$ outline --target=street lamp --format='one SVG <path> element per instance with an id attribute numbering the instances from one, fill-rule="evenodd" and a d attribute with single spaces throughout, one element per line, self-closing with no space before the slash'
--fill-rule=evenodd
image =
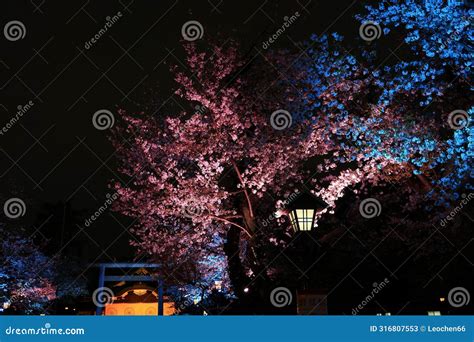
<path id="1" fill-rule="evenodd" d="M 329 206 L 321 199 L 311 194 L 312 193 L 303 192 L 299 197 L 288 205 L 290 210 L 289 214 L 290 220 L 291 225 L 295 232 L 310 231 L 316 227 L 316 213 Z"/>

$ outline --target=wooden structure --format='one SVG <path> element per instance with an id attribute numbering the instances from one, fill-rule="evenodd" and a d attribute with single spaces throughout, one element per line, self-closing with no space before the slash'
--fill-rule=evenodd
<path id="1" fill-rule="evenodd" d="M 153 269 L 155 270 L 160 268 L 160 264 L 144 263 L 127 263 L 122 262 L 118 263 L 103 263 L 95 264 L 94 266 L 99 268 L 99 280 L 98 287 L 99 289 L 104 288 L 106 282 L 150 282 L 156 284 L 157 302 L 157 315 L 164 315 L 164 289 L 163 280 L 150 274 L 128 274 L 128 272 L 124 275 L 107 275 L 107 271 L 113 269 L 117 270 L 144 269 Z M 96 315 L 102 315 L 104 311 L 104 307 L 96 306 Z"/>

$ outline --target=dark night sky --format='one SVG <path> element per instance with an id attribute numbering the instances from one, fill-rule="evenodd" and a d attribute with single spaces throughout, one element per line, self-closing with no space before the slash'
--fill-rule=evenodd
<path id="1" fill-rule="evenodd" d="M 91 122 L 92 116 L 97 110 L 106 109 L 114 111 L 118 108 L 155 112 L 163 105 L 174 106 L 169 67 L 183 62 L 181 27 L 187 20 L 197 20 L 203 24 L 205 39 L 221 42 L 231 39 L 239 43 L 244 51 L 250 51 L 253 45 L 260 49 L 262 42 L 284 22 L 284 18 L 298 11 L 301 15 L 297 22 L 271 47 L 297 49 L 295 44 L 309 38 L 311 33 L 322 33 L 326 30 L 337 31 L 350 38 L 357 38 L 358 26 L 353 16 L 363 6 L 357 1 L 318 1 L 314 0 L 282 1 L 129 1 L 2 1 L 2 25 L 11 20 L 19 20 L 26 25 L 26 38 L 12 43 L 2 38 L 0 66 L 1 77 L 0 126 L 4 126 L 14 115 L 17 106 L 33 101 L 35 105 L 6 133 L 0 137 L 0 163 L 2 199 L 14 196 L 23 198 L 27 204 L 27 214 L 23 221 L 39 228 L 51 214 L 50 222 L 61 222 L 61 210 L 49 213 L 44 207 L 48 204 L 69 201 L 73 210 L 84 210 L 79 216 L 79 225 L 103 204 L 111 180 L 120 179 L 113 149 L 107 137 L 108 132 L 95 129 Z M 84 253 L 89 260 L 114 258 L 129 259 L 134 255 L 127 243 L 131 237 L 126 229 L 130 221 L 116 213 L 107 213 L 75 237 L 83 247 L 87 246 Z M 115 15 L 120 10 L 124 16 L 87 51 L 83 46 L 106 22 L 106 17 Z M 78 230 L 72 227 L 71 236 Z"/>
<path id="2" fill-rule="evenodd" d="M 173 95 L 174 89 L 170 67 L 176 65 L 185 69 L 182 30 L 184 22 L 198 20 L 204 28 L 204 37 L 196 43 L 202 49 L 209 48 L 210 42 L 220 44 L 234 40 L 248 58 L 258 55 L 263 43 L 284 23 L 285 19 L 298 11 L 301 15 L 270 48 L 302 51 L 299 44 L 314 34 L 337 32 L 346 37 L 345 46 L 365 44 L 359 37 L 359 24 L 354 18 L 355 13 L 362 13 L 364 5 L 380 1 L 336 0 L 256 1 L 204 0 L 200 1 L 168 0 L 153 1 L 125 0 L 114 1 L 108 0 L 47 1 L 43 0 L 2 0 L 0 13 L 2 30 L 7 21 L 18 20 L 26 26 L 26 38 L 10 42 L 0 32 L 0 130 L 14 117 L 18 106 L 33 101 L 34 105 L 0 139 L 0 206 L 7 198 L 18 197 L 26 202 L 27 214 L 17 222 L 33 231 L 37 241 L 50 240 L 50 254 L 64 248 L 63 253 L 81 258 L 86 262 L 131 261 L 136 253 L 129 243 L 133 236 L 129 231 L 132 220 L 115 212 L 107 211 L 88 227 L 83 224 L 105 201 L 113 181 L 127 181 L 117 170 L 118 163 L 109 139 L 110 131 L 98 131 L 91 122 L 95 111 L 106 109 L 116 114 L 117 108 L 163 115 L 166 109 L 180 110 L 179 100 Z M 389 38 L 382 36 L 375 47 L 380 66 L 398 61 L 398 56 L 406 57 L 407 47 L 395 33 Z M 343 304 L 352 294 L 344 289 L 361 288 L 360 284 L 350 284 L 355 278 L 369 280 L 372 275 L 384 274 L 385 269 L 368 269 L 370 265 L 380 263 L 370 257 L 367 261 L 368 267 L 358 269 L 333 296 Z M 407 292 L 405 285 L 425 270 L 413 261 L 397 289 L 399 297 L 393 296 L 387 291 L 387 299 L 402 303 L 401 297 L 429 294 L 425 288 Z M 457 260 L 444 270 L 449 281 L 468 278 L 472 267 L 459 257 L 454 245 L 448 247 L 447 257 Z M 84 45 L 105 25 L 107 18 L 120 12 L 124 15 L 88 50 Z M 387 242 L 379 248 L 389 254 L 398 247 Z"/>

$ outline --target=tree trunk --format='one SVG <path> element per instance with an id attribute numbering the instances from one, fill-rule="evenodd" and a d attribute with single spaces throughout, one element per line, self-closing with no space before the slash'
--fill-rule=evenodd
<path id="1" fill-rule="evenodd" d="M 237 296 L 241 296 L 243 289 L 250 281 L 246 274 L 245 275 L 245 270 L 240 259 L 240 238 L 241 230 L 237 227 L 231 225 L 227 233 L 227 240 L 224 246 L 224 251 L 227 257 L 229 276 L 233 289 Z"/>
<path id="2" fill-rule="evenodd" d="M 431 185 L 427 178 L 424 175 L 420 174 L 416 176 L 420 181 L 422 184 L 425 191 L 427 191 L 431 190 L 432 186 Z"/>

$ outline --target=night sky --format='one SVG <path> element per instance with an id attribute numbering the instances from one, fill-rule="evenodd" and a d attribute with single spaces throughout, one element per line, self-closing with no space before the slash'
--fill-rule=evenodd
<path id="1" fill-rule="evenodd" d="M 6 197 L 16 194 L 27 202 L 27 215 L 22 219 L 38 228 L 53 222 L 62 225 L 64 212 L 73 212 L 77 222 L 71 224 L 67 219 L 61 245 L 68 243 L 70 237 L 79 242 L 82 256 L 90 260 L 131 259 L 134 254 L 127 241 L 132 238 L 127 231 L 131 221 L 114 212 L 103 215 L 90 227 L 84 227 L 84 220 L 105 202 L 111 180 L 124 179 L 117 171 L 116 159 L 106 131 L 98 131 L 92 124 L 92 116 L 99 109 L 114 111 L 119 108 L 139 111 L 156 112 L 163 106 L 180 106 L 173 95 L 170 65 L 182 65 L 184 58 L 181 33 L 181 25 L 188 20 L 198 20 L 204 24 L 204 35 L 207 40 L 221 42 L 231 39 L 239 42 L 242 48 L 250 51 L 254 45 L 260 49 L 265 36 L 275 31 L 287 15 L 298 11 L 301 15 L 298 21 L 285 36 L 274 44 L 275 48 L 298 49 L 297 44 L 313 33 L 322 33 L 330 29 L 350 35 L 357 31 L 358 25 L 352 14 L 362 7 L 354 1 L 325 2 L 312 0 L 292 2 L 246 1 L 233 2 L 213 0 L 208 2 L 176 1 L 145 2 L 141 1 L 72 1 L 3 1 L 2 6 L 2 21 L 16 19 L 26 24 L 26 38 L 15 42 L 1 40 L 1 73 L 2 85 L 1 112 L 2 126 L 14 115 L 17 107 L 33 101 L 34 105 L 8 132 L 0 137 L 0 157 L 2 194 Z M 119 10 L 123 15 L 116 24 L 89 49 L 84 46 L 106 22 L 106 17 L 115 15 Z M 62 239 L 57 233 L 37 235 L 51 239 Z M 85 230 L 78 230 L 76 223 Z"/>
<path id="2" fill-rule="evenodd" d="M 305 0 L 289 1 L 233 1 L 227 0 L 177 1 L 75 1 L 3 0 L 0 12 L 2 27 L 11 20 L 22 21 L 27 35 L 16 42 L 1 38 L 0 75 L 0 129 L 6 125 L 21 107 L 31 107 L 0 136 L 0 204 L 13 197 L 21 198 L 26 204 L 26 214 L 12 225 L 25 227 L 39 245 L 44 245 L 47 255 L 60 253 L 87 263 L 137 260 L 141 258 L 130 244 L 136 237 L 129 231 L 137 221 L 108 209 L 94 222 L 85 225 L 86 220 L 100 208 L 114 191 L 110 188 L 114 182 L 125 184 L 130 180 L 120 172 L 118 157 L 111 141 L 112 130 L 99 130 L 93 124 L 93 113 L 104 110 L 114 113 L 122 109 L 130 113 L 143 112 L 152 115 L 180 112 L 184 101 L 173 93 L 177 88 L 170 68 L 177 66 L 187 71 L 181 30 L 184 23 L 194 19 L 203 25 L 204 37 L 196 42 L 198 48 L 209 49 L 212 44 L 220 45 L 230 41 L 236 42 L 247 60 L 257 59 L 261 61 L 262 43 L 280 27 L 287 17 L 299 11 L 299 18 L 270 48 L 276 50 L 303 53 L 302 45 L 311 35 L 338 32 L 352 42 L 370 44 L 359 39 L 360 22 L 353 15 L 363 12 L 363 5 L 379 2 L 350 0 L 328 1 Z M 474 242 L 471 229 L 462 256 L 453 244 L 446 246 L 446 269 L 433 276 L 433 287 L 445 280 L 440 274 L 446 270 L 451 288 L 459 278 L 472 285 L 472 246 Z M 394 32 L 389 39 L 382 37 L 376 45 L 377 55 L 374 64 L 380 68 L 387 64 L 396 63 L 408 55 L 408 47 L 398 33 Z M 372 274 L 386 274 L 386 269 L 370 268 L 379 263 L 376 252 L 370 254 L 366 264 L 346 281 L 357 283 L 361 295 L 365 291 L 355 278 L 369 281 Z M 380 241 L 380 249 L 386 255 L 391 269 L 406 266 L 390 256 L 395 255 L 399 246 L 411 246 L 403 241 L 398 245 L 388 242 Z M 401 274 L 401 284 L 409 284 L 418 273 L 426 271 L 407 255 L 409 273 Z M 120 13 L 119 19 L 94 43 L 89 43 L 109 19 Z M 346 207 L 355 203 L 349 195 L 335 216 L 345 219 Z M 351 295 L 342 285 L 337 294 L 341 308 Z M 437 298 L 437 293 L 419 287 L 420 297 Z M 394 290 L 394 297 L 407 295 L 403 285 Z M 338 257 L 337 247 L 329 250 L 328 261 Z M 370 221 L 367 225 L 373 232 L 378 230 L 376 221 Z M 127 135 L 114 138 L 127 146 Z M 323 269 L 332 275 L 332 266 L 329 262 Z M 351 259 L 352 251 L 343 250 L 346 259 Z M 456 279 L 456 269 L 462 269 L 461 275 Z M 403 222 L 402 217 L 394 217 L 394 222 Z M 356 253 L 365 253 L 365 246 L 358 249 Z M 388 290 L 385 300 L 392 301 Z M 396 182 L 389 190 L 396 192 Z M 424 238 L 425 232 L 414 232 Z M 468 98 L 460 107 L 467 107 Z M 387 206 L 384 214 L 393 209 Z M 393 302 L 403 303 L 397 297 Z"/>

